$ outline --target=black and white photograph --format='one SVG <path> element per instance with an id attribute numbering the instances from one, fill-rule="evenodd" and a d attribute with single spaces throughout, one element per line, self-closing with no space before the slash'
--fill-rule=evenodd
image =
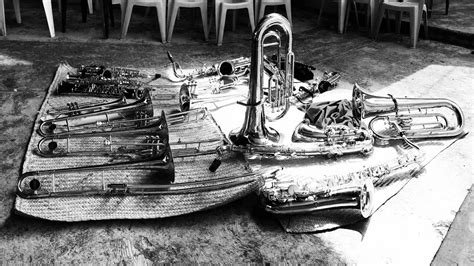
<path id="1" fill-rule="evenodd" d="M 103 265 L 201 264 L 380 265 L 474 265 L 474 135 L 474 0 L 41 0 L 0 0 L 0 265 L 50 264 Z"/>

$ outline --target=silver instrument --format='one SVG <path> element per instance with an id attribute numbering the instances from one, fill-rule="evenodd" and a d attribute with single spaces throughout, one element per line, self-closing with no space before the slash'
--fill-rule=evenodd
<path id="1" fill-rule="evenodd" d="M 360 153 L 364 155 L 368 155 L 372 153 L 373 149 L 373 138 L 372 133 L 368 130 L 361 128 L 352 129 L 344 125 L 329 125 L 323 130 L 311 125 L 307 119 L 306 119 L 298 125 L 295 130 L 292 137 L 292 141 L 295 142 L 319 144 L 322 155 L 326 150 L 329 157 L 337 156 L 341 156 L 345 154 L 356 153 Z"/>
<path id="2" fill-rule="evenodd" d="M 401 177 L 402 178 L 410 177 L 420 170 L 424 158 L 422 153 L 416 152 L 402 155 L 391 161 L 370 167 L 363 168 L 362 170 L 343 175 L 319 176 L 306 176 L 308 177 L 281 175 L 269 178 L 265 180 L 265 184 L 261 189 L 261 195 L 263 199 L 264 207 L 266 211 L 276 214 L 294 214 L 309 213 L 328 209 L 343 208 L 354 208 L 359 210 L 361 215 L 365 218 L 369 217 L 373 213 L 374 207 L 374 183 Z"/>
<path id="3" fill-rule="evenodd" d="M 369 129 L 373 132 L 375 137 L 383 143 L 392 140 L 409 140 L 435 138 L 455 137 L 461 135 L 464 131 L 464 116 L 460 107 L 451 100 L 442 98 L 396 98 L 391 95 L 387 97 L 372 95 L 366 92 L 355 83 L 353 90 L 353 108 L 354 116 L 360 120 L 369 117 L 373 117 L 369 124 Z"/>
<path id="4" fill-rule="evenodd" d="M 243 127 L 230 132 L 229 137 L 231 143 L 220 146 L 217 150 L 217 157 L 211 165 L 210 170 L 216 171 L 222 156 L 231 151 L 245 153 L 254 156 L 288 158 L 326 155 L 330 157 L 334 157 L 348 153 L 358 153 L 369 154 L 372 150 L 373 138 L 369 131 L 355 130 L 351 131 L 343 127 L 331 127 L 324 131 L 316 131 L 306 124 L 301 124 L 291 143 L 287 144 L 280 143 L 280 134 L 275 130 L 265 125 L 266 120 L 274 120 L 283 117 L 289 108 L 293 87 L 293 76 L 294 56 L 291 48 L 292 46 L 291 27 L 287 19 L 277 14 L 271 14 L 262 19 L 254 33 L 252 45 L 252 56 L 250 73 L 249 94 L 247 103 L 240 103 L 247 107 Z M 276 47 L 278 51 L 277 59 L 282 58 L 280 54 L 282 50 L 286 50 L 285 63 L 285 69 L 277 69 L 277 66 L 282 66 L 281 62 L 271 65 L 265 63 L 264 48 Z M 264 91 L 264 71 L 273 73 L 268 81 L 267 92 Z M 310 135 L 304 136 L 300 132 L 306 132 L 312 130 Z M 266 114 L 266 110 L 270 112 L 272 117 Z M 270 40 L 274 42 L 266 43 Z"/>
<path id="5" fill-rule="evenodd" d="M 288 96 L 290 95 L 293 88 L 293 73 L 294 55 L 292 51 L 292 35 L 291 26 L 288 20 L 282 16 L 277 14 L 270 14 L 260 21 L 255 30 L 253 35 L 248 99 L 246 103 L 240 103 L 247 107 L 244 123 L 241 129 L 235 130 L 230 133 L 229 138 L 234 144 L 243 146 L 247 145 L 264 146 L 272 145 L 278 142 L 280 137 L 278 132 L 265 126 L 265 122 L 266 118 L 263 105 L 266 101 L 271 108 L 272 112 L 279 112 L 272 119 L 278 119 L 284 116 L 288 110 L 289 106 Z M 282 85 L 276 76 L 272 76 L 268 82 L 268 88 L 267 99 L 265 99 L 263 88 L 264 76 L 264 48 L 269 48 L 275 46 L 278 50 L 278 59 L 280 59 L 281 49 L 286 49 L 286 54 L 284 76 Z M 280 74 L 278 69 L 274 73 Z M 269 39 L 274 42 L 268 43 Z"/>
<path id="6" fill-rule="evenodd" d="M 152 123 L 157 118 L 154 118 L 152 100 L 149 90 L 145 90 L 141 98 L 129 104 L 123 95 L 121 99 L 101 104 L 80 103 L 74 102 L 67 104 L 67 108 L 58 108 L 47 111 L 47 116 L 43 118 L 38 130 L 39 134 L 43 136 L 50 136 L 60 134 L 71 134 L 83 132 L 87 132 L 91 130 L 98 129 L 101 131 L 108 131 L 110 127 L 117 128 L 124 127 L 128 128 L 133 127 L 133 123 L 137 127 Z M 177 97 L 176 105 L 183 111 L 189 110 L 190 106 L 190 100 L 188 97 L 189 93 L 186 86 L 182 86 Z"/>

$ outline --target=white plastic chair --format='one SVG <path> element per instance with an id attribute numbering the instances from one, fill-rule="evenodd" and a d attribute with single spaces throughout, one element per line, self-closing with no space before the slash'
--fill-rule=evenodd
<path id="1" fill-rule="evenodd" d="M 157 11 L 158 22 L 160 30 L 161 39 L 164 44 L 166 41 L 166 0 L 126 0 L 127 4 L 124 19 L 123 17 L 122 32 L 121 37 L 124 38 L 126 36 L 131 17 L 132 10 L 135 5 L 142 6 L 152 7 L 156 7 Z"/>
<path id="2" fill-rule="evenodd" d="M 263 18 L 263 17 L 265 13 L 265 8 L 268 6 L 272 6 L 285 5 L 285 7 L 288 19 L 291 25 L 292 25 L 291 1 L 292 0 L 255 0 L 255 10 L 257 15 L 258 13 L 257 20 L 258 21 Z"/>
<path id="3" fill-rule="evenodd" d="M 168 5 L 168 37 L 167 41 L 169 42 L 171 41 L 174 28 L 178 12 L 181 7 L 186 8 L 200 8 L 201 14 L 204 33 L 204 37 L 207 42 L 209 33 L 208 27 L 208 23 L 207 10 L 208 0 L 169 0 Z"/>
<path id="4" fill-rule="evenodd" d="M 412 47 L 416 48 L 417 43 L 419 34 L 419 30 L 421 25 L 421 21 L 424 14 L 424 20 L 425 38 L 427 38 L 428 31 L 427 28 L 427 8 L 425 4 L 425 0 L 405 0 L 402 2 L 398 2 L 398 0 L 381 0 L 384 1 L 380 4 L 380 8 L 378 16 L 377 27 L 375 33 L 375 37 L 376 39 L 381 25 L 384 14 L 390 10 L 393 11 L 397 11 L 397 26 L 396 33 L 398 34 L 400 31 L 401 21 L 401 17 L 404 11 L 405 12 L 409 13 L 410 21 L 410 36 Z"/>
<path id="5" fill-rule="evenodd" d="M 5 15 L 4 0 L 0 0 L 0 30 L 2 35 L 5 36 L 7 35 L 6 30 Z M 20 0 L 13 0 L 13 5 L 17 23 L 20 24 L 21 24 L 20 4 L 19 1 Z"/>
<path id="6" fill-rule="evenodd" d="M 222 45 L 226 19 L 227 15 L 227 11 L 230 10 L 247 9 L 248 11 L 249 19 L 252 31 L 253 32 L 255 28 L 254 5 L 252 0 L 215 0 L 215 17 L 216 33 L 217 45 L 220 46 Z"/>

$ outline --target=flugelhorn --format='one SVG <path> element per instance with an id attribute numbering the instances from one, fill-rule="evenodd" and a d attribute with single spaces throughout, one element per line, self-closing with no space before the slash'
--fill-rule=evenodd
<path id="1" fill-rule="evenodd" d="M 369 117 L 374 117 L 369 124 L 369 129 L 373 131 L 375 137 L 383 142 L 399 139 L 422 139 L 435 138 L 454 137 L 463 133 L 464 125 L 464 116 L 460 107 L 454 102 L 448 99 L 440 98 L 397 98 L 390 95 L 387 97 L 372 95 L 366 92 L 355 83 L 353 90 L 352 100 L 354 116 L 360 120 Z"/>
<path id="2" fill-rule="evenodd" d="M 241 129 L 235 130 L 230 133 L 229 137 L 232 142 L 237 145 L 253 145 L 260 146 L 271 145 L 278 142 L 280 137 L 278 132 L 265 126 L 265 121 L 267 118 L 264 111 L 264 103 L 269 104 L 271 112 L 278 113 L 273 115 L 272 119 L 279 119 L 285 115 L 289 107 L 289 96 L 291 95 L 293 87 L 293 71 L 294 55 L 292 51 L 292 35 L 291 26 L 288 20 L 282 16 L 277 14 L 271 14 L 264 17 L 257 26 L 253 34 L 248 99 L 246 103 L 240 103 L 247 107 L 244 123 Z M 279 70 L 275 65 L 274 74 L 268 82 L 268 88 L 267 99 L 265 99 L 263 86 L 265 67 L 264 48 L 276 47 L 278 51 L 277 57 L 279 60 L 283 49 L 286 53 L 285 66 L 285 70 Z M 277 76 L 281 74 L 280 71 L 284 71 L 284 78 L 281 83 Z"/>

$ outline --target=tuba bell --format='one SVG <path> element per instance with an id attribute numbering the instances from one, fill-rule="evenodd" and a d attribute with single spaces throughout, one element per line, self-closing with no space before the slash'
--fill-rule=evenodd
<path id="1" fill-rule="evenodd" d="M 373 131 L 375 137 L 383 143 L 392 140 L 422 139 L 435 138 L 453 137 L 461 135 L 464 131 L 464 116 L 462 111 L 456 103 L 448 99 L 442 98 L 396 98 L 391 95 L 387 97 L 372 95 L 366 92 L 359 86 L 356 83 L 353 88 L 352 100 L 354 116 L 360 120 L 369 117 L 374 117 L 369 123 L 369 129 Z"/>
<path id="2" fill-rule="evenodd" d="M 264 104 L 268 105 L 272 113 L 279 112 L 270 119 L 275 120 L 284 116 L 288 110 L 289 106 L 289 97 L 292 93 L 293 79 L 294 55 L 292 51 L 292 35 L 291 26 L 288 20 L 279 14 L 270 14 L 260 21 L 253 34 L 251 59 L 250 68 L 249 93 L 247 102 L 241 104 L 247 107 L 244 123 L 241 129 L 231 132 L 229 137 L 232 142 L 237 145 L 246 145 L 250 144 L 260 146 L 270 145 L 279 141 L 280 137 L 278 132 L 272 128 L 268 128 L 265 124 L 267 118 L 264 111 Z M 281 61 L 281 50 L 285 50 L 286 54 L 284 70 L 279 69 L 280 61 L 272 70 L 273 74 L 268 81 L 268 89 L 266 97 L 264 91 L 264 83 L 265 63 L 264 48 L 277 47 L 277 59 Z"/>

